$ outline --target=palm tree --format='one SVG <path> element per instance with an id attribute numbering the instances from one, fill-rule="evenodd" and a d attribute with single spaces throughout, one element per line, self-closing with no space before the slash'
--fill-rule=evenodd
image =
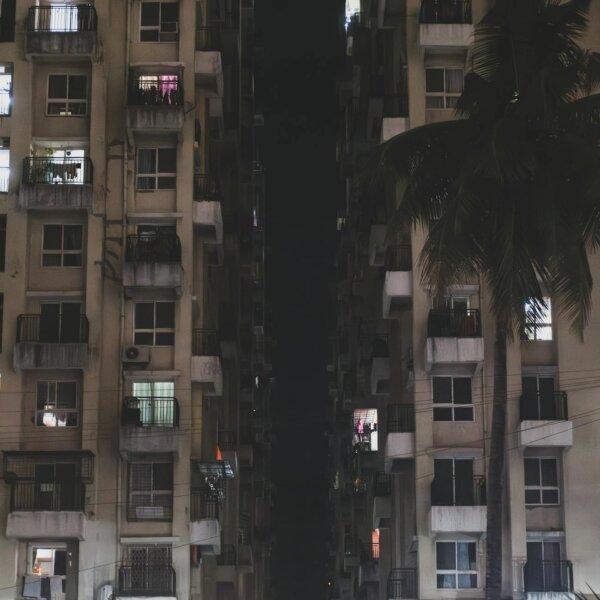
<path id="1" fill-rule="evenodd" d="M 500 600 L 502 575 L 502 524 L 507 392 L 506 344 L 525 326 L 524 301 L 528 299 L 529 318 L 540 316 L 545 306 L 544 297 L 550 295 L 560 314 L 569 320 L 575 333 L 582 335 L 589 315 L 592 281 L 587 254 L 600 246 L 600 95 L 593 93 L 600 82 L 600 57 L 578 45 L 586 26 L 590 0 L 497 0 L 494 7 L 475 28 L 472 72 L 465 78 L 465 88 L 456 108 L 461 120 L 424 125 L 395 137 L 380 148 L 377 159 L 380 167 L 389 168 L 406 181 L 406 188 L 388 228 L 388 237 L 407 225 L 424 227 L 429 231 L 420 258 L 423 282 L 433 283 L 441 297 L 449 285 L 469 275 L 480 274 L 491 290 L 490 308 L 495 318 L 493 409 L 488 469 L 487 548 L 486 599 Z"/>

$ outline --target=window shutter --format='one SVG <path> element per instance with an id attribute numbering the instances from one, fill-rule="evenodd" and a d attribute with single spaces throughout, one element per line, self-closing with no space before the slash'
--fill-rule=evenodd
<path id="1" fill-rule="evenodd" d="M 0 42 L 14 42 L 15 38 L 16 1 L 17 0 L 1 0 L 0 31 Z"/>

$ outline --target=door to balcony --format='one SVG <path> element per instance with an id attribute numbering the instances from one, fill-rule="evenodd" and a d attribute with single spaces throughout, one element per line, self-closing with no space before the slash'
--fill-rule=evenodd
<path id="1" fill-rule="evenodd" d="M 561 541 L 527 541 L 527 561 L 524 567 L 524 576 L 525 592 L 568 592 L 573 590 L 571 564 L 568 560 L 561 560 Z"/>
<path id="2" fill-rule="evenodd" d="M 522 420 L 556 420 L 564 418 L 564 416 L 559 415 L 560 409 L 557 405 L 557 401 L 554 378 L 549 376 L 526 376 L 522 378 Z"/>
<path id="3" fill-rule="evenodd" d="M 44 510 L 63 511 L 82 510 L 80 504 L 77 492 L 77 466 L 72 463 L 53 463 L 48 464 L 35 464 L 34 500 L 34 510 Z"/>
<path id="4" fill-rule="evenodd" d="M 63 302 L 61 303 L 51 303 L 41 304 L 39 341 L 43 343 L 76 343 L 81 341 L 81 303 L 77 302 Z"/>
<path id="5" fill-rule="evenodd" d="M 473 459 L 465 459 L 452 458 L 448 459 L 434 459 L 434 480 L 432 486 L 432 504 L 451 506 L 473 506 L 476 504 L 475 499 L 473 468 Z"/>

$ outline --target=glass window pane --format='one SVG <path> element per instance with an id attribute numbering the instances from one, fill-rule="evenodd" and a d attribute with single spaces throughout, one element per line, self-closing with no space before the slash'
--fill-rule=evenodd
<path id="1" fill-rule="evenodd" d="M 559 504 L 559 495 L 558 490 L 542 490 L 542 500 L 543 504 Z"/>
<path id="2" fill-rule="evenodd" d="M 440 109 L 444 108 L 444 100 L 443 96 L 426 96 L 426 108 L 435 109 Z"/>
<path id="3" fill-rule="evenodd" d="M 156 178 L 152 176 L 153 177 L 137 177 L 137 190 L 151 190 L 155 189 L 156 185 Z"/>
<path id="4" fill-rule="evenodd" d="M 458 377 L 453 379 L 453 392 L 454 390 L 453 399 L 455 404 L 472 404 L 471 387 L 471 379 L 466 377 Z"/>
<path id="5" fill-rule="evenodd" d="M 525 486 L 541 485 L 540 484 L 539 462 L 538 459 L 526 458 L 524 460 Z"/>
<path id="6" fill-rule="evenodd" d="M 61 254 L 44 254 L 42 258 L 42 265 L 45 267 L 58 267 L 62 266 L 61 261 Z"/>
<path id="7" fill-rule="evenodd" d="M 465 589 L 472 589 L 477 587 L 477 574 L 458 574 L 458 588 Z"/>
<path id="8" fill-rule="evenodd" d="M 540 491 L 538 490 L 525 490 L 525 503 L 528 504 L 540 504 Z"/>
<path id="9" fill-rule="evenodd" d="M 456 575 L 452 574 L 437 574 L 437 589 L 452 589 L 456 588 Z"/>
<path id="10" fill-rule="evenodd" d="M 161 20 L 164 24 L 164 22 L 174 22 L 178 21 L 179 8 L 179 4 L 175 2 L 171 3 L 163 3 L 161 10 Z"/>
<path id="11" fill-rule="evenodd" d="M 155 42 L 159 41 L 159 29 L 145 29 L 140 31 L 140 42 Z"/>
<path id="12" fill-rule="evenodd" d="M 154 329 L 154 303 L 150 302 L 135 303 L 135 329 Z"/>
<path id="13" fill-rule="evenodd" d="M 152 465 L 149 463 L 132 463 L 130 473 L 130 489 L 133 491 L 145 491 L 151 489 L 151 473 Z"/>
<path id="14" fill-rule="evenodd" d="M 44 225 L 44 229 L 43 250 L 60 250 L 62 247 L 62 225 Z"/>
<path id="15" fill-rule="evenodd" d="M 462 93 L 464 77 L 462 69 L 446 69 L 445 73 L 446 85 L 446 92 L 452 94 L 458 94 Z"/>
<path id="16" fill-rule="evenodd" d="M 174 332 L 156 332 L 156 345 L 169 346 L 174 346 Z"/>
<path id="17" fill-rule="evenodd" d="M 78 225 L 64 225 L 64 250 L 82 250 L 82 226 Z"/>
<path id="18" fill-rule="evenodd" d="M 141 26 L 158 26 L 159 24 L 160 2 L 143 2 L 141 5 Z"/>
<path id="19" fill-rule="evenodd" d="M 176 173 L 176 148 L 159 148 L 158 151 L 158 169 L 157 169 L 159 173 Z"/>
<path id="20" fill-rule="evenodd" d="M 444 92 L 444 69 L 440 68 L 426 68 L 426 92 Z"/>
<path id="21" fill-rule="evenodd" d="M 171 463 L 153 463 L 153 486 L 154 490 L 171 490 L 173 487 L 173 471 Z"/>
<path id="22" fill-rule="evenodd" d="M 67 98 L 67 75 L 49 75 L 48 94 L 48 98 L 57 98 L 62 99 Z"/>
<path id="23" fill-rule="evenodd" d="M 449 408 L 444 408 L 434 407 L 433 414 L 434 421 L 452 421 L 452 408 L 448 407 Z"/>
<path id="24" fill-rule="evenodd" d="M 156 328 L 174 328 L 175 310 L 175 306 L 174 302 L 156 302 Z"/>
<path id="25" fill-rule="evenodd" d="M 437 570 L 456 570 L 455 542 L 436 542 L 436 566 Z"/>
<path id="26" fill-rule="evenodd" d="M 433 403 L 441 403 L 446 404 L 452 402 L 452 379 L 449 377 L 432 377 Z"/>
<path id="27" fill-rule="evenodd" d="M 64 382 L 57 382 L 57 407 L 62 408 L 76 408 L 76 390 L 77 386 L 75 382 L 62 381 Z"/>
<path id="28" fill-rule="evenodd" d="M 156 173 L 156 149 L 150 148 L 143 148 L 138 150 L 137 159 L 137 170 L 138 174 L 152 174 Z"/>
<path id="29" fill-rule="evenodd" d="M 134 343 L 138 345 L 154 345 L 154 336 L 153 332 L 135 332 L 134 337 Z"/>
<path id="30" fill-rule="evenodd" d="M 541 459 L 541 479 L 542 485 L 547 486 L 558 486 L 557 469 L 557 463 L 555 459 Z"/>
<path id="31" fill-rule="evenodd" d="M 176 178 L 174 177 L 158 177 L 158 184 L 157 188 L 160 189 L 176 189 Z"/>
<path id="32" fill-rule="evenodd" d="M 87 99 L 87 77 L 84 75 L 69 75 L 69 82 L 68 99 Z"/>
<path id="33" fill-rule="evenodd" d="M 469 407 L 470 408 L 454 408 L 454 421 L 473 421 L 474 417 L 473 416 L 473 408 Z"/>
<path id="34" fill-rule="evenodd" d="M 63 266 L 68 267 L 82 267 L 82 254 L 67 254 L 63 256 Z"/>

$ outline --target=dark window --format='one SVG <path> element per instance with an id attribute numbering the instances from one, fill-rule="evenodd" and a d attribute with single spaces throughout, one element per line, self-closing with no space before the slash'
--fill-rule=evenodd
<path id="1" fill-rule="evenodd" d="M 12 111 L 12 99 L 13 67 L 11 63 L 0 63 L 0 116 L 10 116 Z"/>
<path id="2" fill-rule="evenodd" d="M 179 4 L 176 2 L 142 2 L 141 6 L 140 25 L 140 41 L 145 42 L 172 42 L 178 40 L 179 26 Z"/>
<path id="3" fill-rule="evenodd" d="M 464 70 L 461 68 L 453 68 L 438 67 L 434 68 L 426 68 L 426 108 L 454 108 L 458 99 L 462 93 L 464 82 Z"/>
<path id="4" fill-rule="evenodd" d="M 131 463 L 129 473 L 129 506 L 128 515 L 130 520 L 170 520 L 172 516 L 173 484 L 173 465 L 169 462 L 142 462 L 140 463 Z"/>
<path id="5" fill-rule="evenodd" d="M 55 74 L 48 77 L 48 87 L 47 114 L 51 116 L 83 116 L 87 115 L 88 110 L 87 103 L 87 75 L 63 74 Z"/>
<path id="6" fill-rule="evenodd" d="M 36 425 L 48 427 L 68 427 L 77 426 L 78 422 L 77 397 L 77 383 L 74 381 L 39 381 L 37 384 L 37 406 Z"/>
<path id="7" fill-rule="evenodd" d="M 556 458 L 524 458 L 525 490 L 525 503 L 530 506 L 541 505 L 560 505 L 558 478 L 558 464 Z"/>
<path id="8" fill-rule="evenodd" d="M 432 378 L 433 399 L 433 415 L 435 421 L 473 421 L 473 408 L 471 382 L 471 378 L 467 377 L 439 377 L 437 376 Z"/>
<path id="9" fill-rule="evenodd" d="M 16 5 L 16 0 L 2 0 L 0 6 L 0 42 L 14 42 L 15 38 Z"/>
<path id="10" fill-rule="evenodd" d="M 6 215 L 0 215 L 0 272 L 5 272 L 5 264 L 6 242 L 6 225 L 7 219 Z"/>
<path id="11" fill-rule="evenodd" d="M 436 542 L 436 562 L 437 584 L 437 589 L 472 589 L 477 587 L 477 565 L 476 542 L 466 542 L 448 541 L 448 542 Z"/>
<path id="12" fill-rule="evenodd" d="M 140 345 L 170 346 L 174 345 L 175 302 L 139 302 L 135 304 L 134 327 L 134 343 Z"/>
<path id="13" fill-rule="evenodd" d="M 173 189 L 176 189 L 176 148 L 139 148 L 137 154 L 137 190 Z"/>
<path id="14" fill-rule="evenodd" d="M 83 225 L 45 224 L 43 230 L 42 266 L 46 267 L 81 267 L 82 263 Z"/>

